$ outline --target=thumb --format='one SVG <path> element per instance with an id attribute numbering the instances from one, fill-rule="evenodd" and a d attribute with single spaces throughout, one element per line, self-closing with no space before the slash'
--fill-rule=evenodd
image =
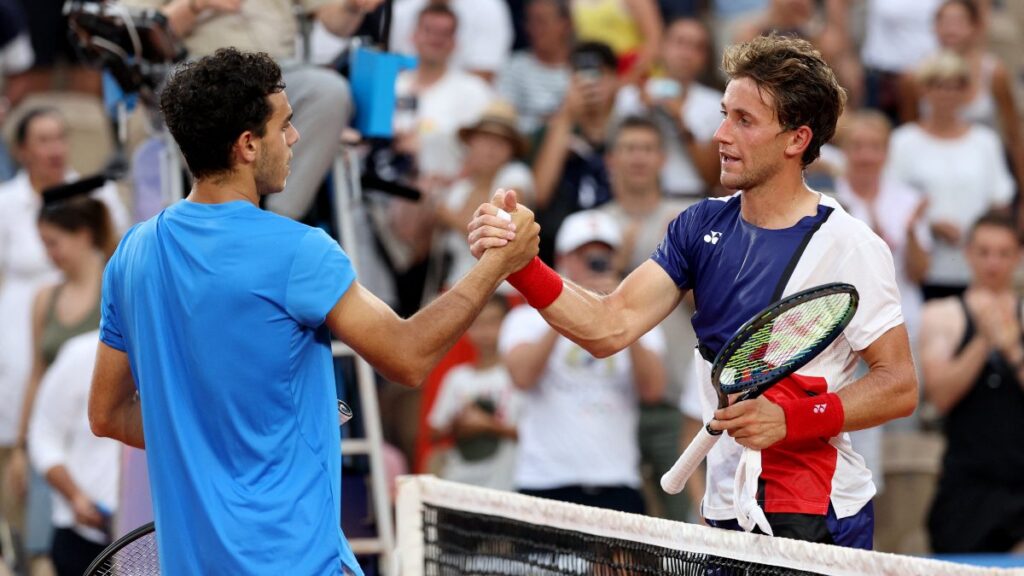
<path id="1" fill-rule="evenodd" d="M 515 212 L 517 205 L 517 196 L 515 190 L 507 190 L 504 199 L 504 209 L 508 212 Z"/>
<path id="2" fill-rule="evenodd" d="M 505 198 L 507 191 L 502 188 L 498 188 L 494 193 L 492 197 L 491 202 L 494 206 L 501 208 L 505 207 Z"/>

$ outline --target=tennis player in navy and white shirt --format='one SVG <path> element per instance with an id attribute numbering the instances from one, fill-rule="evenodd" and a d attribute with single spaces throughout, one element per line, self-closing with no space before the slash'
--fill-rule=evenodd
<path id="1" fill-rule="evenodd" d="M 846 99 L 831 70 L 808 42 L 794 38 L 769 36 L 729 48 L 722 63 L 730 79 L 722 100 L 723 119 L 715 135 L 720 152 L 722 185 L 738 192 L 729 198 L 703 200 L 676 217 L 653 257 L 635 270 L 610 295 L 595 294 L 559 277 L 537 259 L 508 279 L 555 329 L 600 358 L 618 352 L 664 319 L 691 289 L 697 306 L 692 321 L 700 343 L 698 368 L 704 416 L 713 429 L 728 432 L 708 456 L 708 482 L 701 511 L 709 524 L 724 528 L 753 530 L 796 539 L 870 549 L 873 535 L 872 480 L 864 462 L 852 449 L 846 432 L 871 427 L 912 413 L 918 400 L 917 383 L 900 307 L 891 254 L 883 241 L 829 198 L 806 187 L 802 172 L 833 134 Z M 776 385 L 763 396 L 718 409 L 710 375 L 710 360 L 742 324 L 772 303 L 796 291 L 831 282 L 850 282 L 860 293 L 860 307 L 851 323 L 834 343 L 794 375 Z M 469 239 L 475 255 L 503 246 L 500 209 L 521 211 L 512 192 L 498 191 L 490 204 L 481 205 L 471 223 Z M 869 366 L 867 374 L 855 380 L 853 371 L 860 358 Z"/>

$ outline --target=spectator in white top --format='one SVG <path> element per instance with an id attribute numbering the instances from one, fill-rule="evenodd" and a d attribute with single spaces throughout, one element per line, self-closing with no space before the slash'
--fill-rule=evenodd
<path id="1" fill-rule="evenodd" d="M 392 52 L 410 55 L 419 55 L 419 47 L 415 37 L 419 14 L 426 6 L 440 4 L 448 7 L 456 14 L 459 22 L 456 45 L 451 61 L 452 65 L 473 73 L 490 82 L 509 60 L 513 42 L 513 29 L 509 8 L 503 0 L 400 0 L 394 3 L 389 46 Z"/>
<path id="2" fill-rule="evenodd" d="M 432 434 L 436 439 L 453 438 L 455 446 L 448 452 L 441 475 L 444 479 L 502 490 L 513 490 L 516 459 L 516 424 L 521 408 L 521 394 L 513 385 L 509 374 L 498 353 L 498 336 L 509 306 L 503 296 L 494 294 L 465 333 L 477 353 L 473 362 L 457 366 L 446 374 L 428 418 Z"/>
<path id="3" fill-rule="evenodd" d="M 25 456 L 19 437 L 20 412 L 33 366 L 32 307 L 40 287 L 59 281 L 60 273 L 48 258 L 36 221 L 43 204 L 42 191 L 77 177 L 68 167 L 67 127 L 60 112 L 51 108 L 38 108 L 26 112 L 15 127 L 14 142 L 15 154 L 22 168 L 14 178 L 0 185 L 0 315 L 0 445 L 0 473 L 3 477 L 0 493 L 4 518 L 18 531 L 22 531 L 25 487 L 22 474 L 11 474 L 11 470 L 24 470 Z M 128 227 L 129 216 L 113 184 L 107 184 L 92 194 L 107 207 L 118 236 Z"/>
<path id="4" fill-rule="evenodd" d="M 907 184 L 883 173 L 888 153 L 891 124 L 882 112 L 871 110 L 861 110 L 845 116 L 839 127 L 838 139 L 845 157 L 845 174 L 836 180 L 836 197 L 851 215 L 867 223 L 888 245 L 893 255 L 903 315 L 912 345 L 917 339 L 922 302 L 920 283 L 924 281 L 929 265 L 929 251 L 931 247 L 931 236 L 924 216 L 928 204 L 922 194 Z"/>
<path id="5" fill-rule="evenodd" d="M 430 4 L 419 15 L 413 39 L 419 60 L 417 69 L 401 72 L 396 81 L 395 136 L 393 146 L 398 152 L 413 157 L 416 186 L 428 196 L 438 194 L 458 178 L 463 165 L 464 149 L 457 135 L 459 129 L 476 121 L 493 98 L 493 91 L 484 80 L 449 64 L 456 42 L 456 33 L 459 23 L 456 14 L 445 4 Z M 422 302 L 430 299 L 437 284 L 432 284 L 430 289 L 424 289 L 425 266 L 429 261 L 435 224 L 434 206 L 429 202 L 414 203 L 397 199 L 387 201 L 387 225 L 380 227 L 383 233 L 381 240 L 396 276 L 396 284 L 403 313 L 413 313 Z"/>
<path id="6" fill-rule="evenodd" d="M 1001 130 L 1003 143 L 1006 148 L 1017 176 L 1018 189 L 1024 184 L 1024 145 L 1022 145 L 1020 120 L 1014 100 L 1011 74 L 998 56 L 986 49 L 985 42 L 986 37 L 982 9 L 974 0 L 945 0 L 935 17 L 935 30 L 940 46 L 961 56 L 969 66 L 971 79 L 967 100 L 960 110 L 961 116 L 969 122 L 983 125 L 995 130 Z M 916 82 L 912 74 L 906 74 L 902 94 L 901 119 L 906 122 L 916 120 L 925 104 L 921 98 L 921 88 Z"/>
<path id="7" fill-rule="evenodd" d="M 119 483 L 120 442 L 96 437 L 91 431 L 87 415 L 89 391 L 98 342 L 98 331 L 93 331 L 74 337 L 65 343 L 43 379 L 33 413 L 29 433 L 30 458 L 33 465 L 52 487 L 52 519 L 55 530 L 51 555 L 57 576 L 80 576 L 92 561 L 111 540 L 111 515 L 116 511 Z"/>
<path id="8" fill-rule="evenodd" d="M 451 57 L 456 47 L 456 31 L 462 27 L 456 13 L 444 4 L 430 4 L 419 13 L 413 38 L 418 64 L 417 69 L 401 72 L 396 81 L 396 96 L 399 106 L 406 106 L 415 112 L 410 126 L 398 124 L 395 128 L 396 148 L 414 156 L 420 176 L 453 179 L 459 172 L 462 162 L 462 150 L 456 134 L 459 129 L 474 122 L 493 98 L 493 91 L 484 81 L 452 65 Z"/>
<path id="9" fill-rule="evenodd" d="M 906 124 L 895 130 L 892 137 L 888 168 L 892 176 L 921 190 L 928 200 L 927 219 L 935 242 L 924 288 L 924 299 L 960 294 L 970 281 L 970 271 L 964 258 L 963 247 L 967 229 L 979 216 L 993 209 L 1007 209 L 1014 195 L 1015 188 L 998 135 L 989 128 L 969 123 L 958 113 L 969 97 L 970 75 L 966 62 L 955 53 L 943 52 L 928 60 L 918 73 L 917 79 L 924 91 L 928 112 L 920 121 Z"/>
<path id="10" fill-rule="evenodd" d="M 515 110 L 507 103 L 494 101 L 476 123 L 459 131 L 459 137 L 466 147 L 466 155 L 461 177 L 449 188 L 442 191 L 436 199 L 438 223 L 446 240 L 438 247 L 452 259 L 443 283 L 449 287 L 469 271 L 477 261 L 470 252 L 466 237 L 466 229 L 476 207 L 488 200 L 497 188 L 514 189 L 526 205 L 532 205 L 533 181 L 531 170 L 518 159 L 525 155 L 527 143 L 517 130 Z"/>
<path id="11" fill-rule="evenodd" d="M 567 0 L 530 0 L 526 7 L 525 26 L 530 49 L 514 53 L 508 64 L 503 67 L 497 78 L 497 89 L 502 98 L 515 106 L 519 116 L 519 131 L 528 137 L 533 136 L 558 109 L 568 88 L 571 73 L 569 57 L 572 48 L 573 34 L 572 22 Z"/>
<path id="12" fill-rule="evenodd" d="M 640 453 L 637 441 L 639 402 L 660 402 L 667 376 L 663 360 L 666 345 L 660 329 L 654 328 L 626 350 L 605 358 L 597 358 L 550 327 L 536 309 L 522 305 L 510 312 L 501 329 L 498 346 L 515 386 L 524 391 L 523 410 L 518 426 L 519 450 L 514 483 L 520 492 L 541 497 L 642 514 L 645 509 L 641 492 Z M 615 252 L 621 244 L 621 233 L 612 216 L 592 210 L 570 215 L 563 224 L 556 239 L 557 267 L 561 273 L 589 291 L 609 292 L 618 284 L 620 271 L 614 269 Z"/>
<path id="13" fill-rule="evenodd" d="M 710 48 L 710 36 L 704 25 L 698 20 L 691 18 L 680 18 L 671 22 L 666 30 L 660 54 L 660 59 L 666 75 L 649 79 L 642 89 L 632 85 L 623 87 L 619 92 L 616 104 L 616 115 L 621 117 L 651 111 L 662 130 L 667 159 L 661 173 L 661 186 L 666 195 L 680 197 L 703 197 L 708 189 L 718 186 L 720 169 L 718 147 L 712 138 L 720 123 L 721 92 L 700 83 L 696 79 L 706 71 Z"/>
<path id="14" fill-rule="evenodd" d="M 623 244 L 618 251 L 623 272 L 628 274 L 648 260 L 665 236 L 670 222 L 698 199 L 667 198 L 663 195 L 659 183 L 659 174 L 666 161 L 665 147 L 661 130 L 652 120 L 644 117 L 631 116 L 622 120 L 611 137 L 606 161 L 613 195 L 613 200 L 597 209 L 614 217 L 623 232 Z M 687 376 L 694 371 L 691 354 L 672 354 L 666 356 L 667 377 L 665 391 L 659 402 L 641 403 L 639 421 L 639 438 L 642 464 L 649 475 L 650 495 L 656 497 L 661 517 L 679 521 L 688 520 L 688 502 L 685 497 L 668 495 L 657 486 L 657 479 L 672 466 L 679 454 L 682 421 L 678 407 Z M 691 299 L 686 305 L 679 306 L 659 325 L 675 350 L 691 350 L 698 344 L 690 320 L 692 305 Z"/>

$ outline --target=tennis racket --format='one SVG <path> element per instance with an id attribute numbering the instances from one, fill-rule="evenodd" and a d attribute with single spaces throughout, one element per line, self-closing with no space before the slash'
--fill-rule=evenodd
<path id="1" fill-rule="evenodd" d="M 773 385 L 807 364 L 825 349 L 841 334 L 856 312 L 859 296 L 854 286 L 841 283 L 830 283 L 796 293 L 768 307 L 743 325 L 720 350 L 712 364 L 712 383 L 717 394 L 719 409 L 729 406 L 729 395 L 740 394 L 736 402 L 758 397 Z M 708 422 L 677 460 L 673 467 L 661 477 L 661 487 L 671 495 L 680 492 L 723 433 L 713 430 Z"/>
<path id="2" fill-rule="evenodd" d="M 160 576 L 160 568 L 154 524 L 151 522 L 136 529 L 109 545 L 89 566 L 86 570 L 84 576 Z"/>

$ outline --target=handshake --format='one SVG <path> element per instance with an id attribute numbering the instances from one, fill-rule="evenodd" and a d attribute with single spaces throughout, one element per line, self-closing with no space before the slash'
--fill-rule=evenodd
<path id="1" fill-rule="evenodd" d="M 534 214 L 530 209 L 518 204 L 516 194 L 513 190 L 498 189 L 493 196 L 491 202 L 483 204 L 474 212 L 473 217 L 468 226 L 468 239 L 473 256 L 479 260 L 492 258 L 497 259 L 504 274 L 509 275 L 526 267 L 538 255 L 540 226 L 534 221 Z"/>

